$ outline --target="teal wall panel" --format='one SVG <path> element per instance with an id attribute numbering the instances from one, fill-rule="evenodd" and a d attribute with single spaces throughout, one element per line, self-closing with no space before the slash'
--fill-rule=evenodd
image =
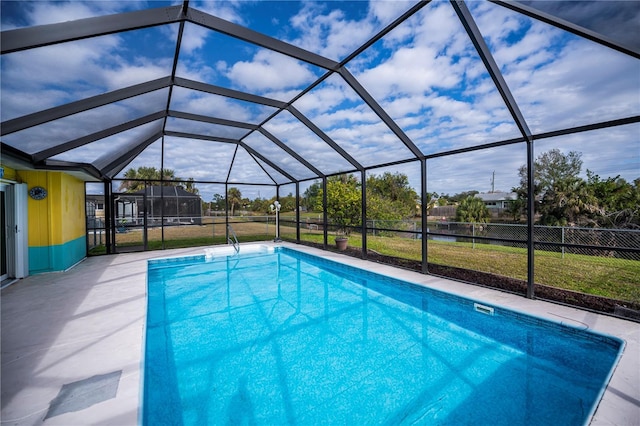
<path id="1" fill-rule="evenodd" d="M 29 247 L 29 273 L 34 274 L 46 272 L 63 271 L 67 269 L 86 257 L 86 236 L 81 237 L 59 245 L 40 247 Z"/>

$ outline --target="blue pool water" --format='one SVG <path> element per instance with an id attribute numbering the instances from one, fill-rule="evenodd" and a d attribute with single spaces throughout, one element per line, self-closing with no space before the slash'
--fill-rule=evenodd
<path id="1" fill-rule="evenodd" d="M 579 425 L 589 421 L 624 344 L 618 339 L 578 329 L 465 299 L 280 247 L 269 253 L 256 253 L 208 259 L 203 256 L 149 262 L 147 327 L 145 347 L 143 425 L 255 424 L 260 425 L 374 424 Z"/>

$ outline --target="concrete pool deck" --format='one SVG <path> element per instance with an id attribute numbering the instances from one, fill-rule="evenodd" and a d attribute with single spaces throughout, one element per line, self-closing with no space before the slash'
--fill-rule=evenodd
<path id="1" fill-rule="evenodd" d="M 146 306 L 146 275 L 148 259 L 198 254 L 204 254 L 204 247 L 102 256 L 88 258 L 67 272 L 42 274 L 27 277 L 1 291 L 1 421 L 3 425 L 135 425 L 139 422 L 141 364 Z M 590 312 L 422 274 L 289 243 L 279 243 L 285 246 L 369 270 L 552 320 L 590 329 L 621 338 L 627 343 L 624 352 L 590 425 L 640 425 L 640 324 Z"/>

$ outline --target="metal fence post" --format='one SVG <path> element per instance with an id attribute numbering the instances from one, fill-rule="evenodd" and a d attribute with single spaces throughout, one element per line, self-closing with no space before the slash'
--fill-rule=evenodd
<path id="1" fill-rule="evenodd" d="M 564 247 L 565 239 L 565 226 L 561 227 L 561 239 L 562 245 L 561 249 L 562 253 L 562 259 L 564 259 L 565 255 L 565 245 Z"/>
<path id="2" fill-rule="evenodd" d="M 475 223 L 476 222 L 472 223 L 472 237 L 475 237 Z M 472 249 L 475 249 L 475 238 L 472 238 Z"/>

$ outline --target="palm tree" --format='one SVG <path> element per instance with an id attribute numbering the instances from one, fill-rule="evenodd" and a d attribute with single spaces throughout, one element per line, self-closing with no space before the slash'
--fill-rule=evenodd
<path id="1" fill-rule="evenodd" d="M 604 211 L 598 204 L 598 200 L 589 190 L 586 182 L 580 178 L 572 178 L 556 182 L 552 188 L 547 191 L 541 201 L 540 206 L 541 217 L 540 222 L 545 225 L 554 226 L 588 226 L 593 226 L 596 222 L 596 218 L 603 215 Z"/>
<path id="2" fill-rule="evenodd" d="M 123 180 L 119 187 L 119 191 L 131 192 L 135 192 L 140 190 L 144 188 L 144 181 L 140 180 L 141 178 L 138 172 L 140 168 L 138 170 L 131 168 L 124 173 L 125 180 Z"/>
<path id="3" fill-rule="evenodd" d="M 166 186 L 175 186 L 178 184 L 174 182 L 171 181 L 173 181 L 181 180 L 181 179 L 175 175 L 175 171 L 172 169 L 162 169 L 162 175 L 163 185 Z M 161 172 L 157 172 L 157 176 L 159 177 Z M 191 180 L 193 180 L 192 177 Z"/>
<path id="4" fill-rule="evenodd" d="M 154 181 L 163 180 L 163 186 L 174 186 L 178 184 L 175 181 L 180 179 L 175 176 L 175 171 L 171 169 L 162 169 L 162 180 L 161 177 L 161 172 L 154 167 L 141 166 L 137 169 L 131 168 L 125 172 L 124 176 L 125 178 L 119 187 L 120 191 L 124 190 L 126 192 L 136 192 L 144 189 L 145 185 L 145 181 Z"/>
<path id="5" fill-rule="evenodd" d="M 519 221 L 522 215 L 523 208 L 525 207 L 525 199 L 517 198 L 513 200 L 509 200 L 505 211 L 512 217 L 514 221 Z"/>
<path id="6" fill-rule="evenodd" d="M 242 196 L 240 190 L 237 188 L 233 187 L 228 189 L 227 196 L 227 202 L 230 204 L 231 208 L 231 216 L 234 216 L 234 212 L 235 208 L 236 205 L 240 205 L 242 202 Z"/>
<path id="7" fill-rule="evenodd" d="M 196 188 L 195 183 L 193 178 L 189 178 L 185 183 L 185 191 L 186 191 L 195 195 L 197 195 L 199 194 L 199 190 Z"/>
<path id="8" fill-rule="evenodd" d="M 473 196 L 469 196 L 460 202 L 456 210 L 456 220 L 460 222 L 481 223 L 487 223 L 490 217 L 488 209 L 484 203 L 480 198 Z"/>

